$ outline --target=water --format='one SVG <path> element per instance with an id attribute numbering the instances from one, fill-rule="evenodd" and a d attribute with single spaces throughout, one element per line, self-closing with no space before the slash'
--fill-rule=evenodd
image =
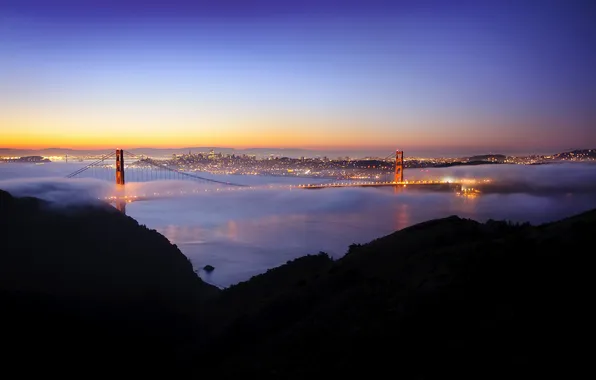
<path id="1" fill-rule="evenodd" d="M 495 219 L 536 224 L 560 219 L 596 207 L 596 165 L 565 164 L 561 165 L 524 166 L 497 165 L 406 171 L 408 179 L 464 178 L 491 179 L 502 186 L 494 193 L 484 193 L 474 198 L 461 197 L 452 192 L 439 192 L 408 189 L 396 192 L 393 188 L 353 188 L 313 190 L 285 189 L 210 191 L 184 197 L 136 202 L 127 205 L 127 214 L 164 235 L 190 259 L 200 276 L 210 283 L 223 287 L 242 281 L 299 256 L 323 251 L 340 258 L 351 243 L 364 243 L 425 220 L 455 215 L 480 221 Z M 65 181 L 56 177 L 71 172 L 72 164 L 53 163 L 45 165 L 13 164 L 0 165 L 0 187 L 20 195 L 33 195 L 64 202 L 97 195 L 112 191 L 112 184 L 91 180 Z M 301 180 L 275 177 L 210 176 L 214 178 L 254 185 L 305 183 Z M 130 185 L 130 190 L 195 188 L 193 183 L 164 182 Z M 208 264 L 216 268 L 208 274 L 201 269 Z"/>

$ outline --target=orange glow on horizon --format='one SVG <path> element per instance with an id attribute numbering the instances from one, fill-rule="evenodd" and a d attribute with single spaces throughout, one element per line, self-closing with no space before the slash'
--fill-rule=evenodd
<path id="1" fill-rule="evenodd" d="M 4 136 L 0 131 L 0 148 L 19 149 L 37 149 L 54 148 L 88 150 L 111 150 L 117 147 L 129 149 L 134 148 L 146 148 L 177 149 L 191 147 L 213 147 L 243 149 L 257 148 L 290 149 L 354 150 L 363 149 L 380 149 L 394 152 L 394 146 L 389 145 L 387 140 L 356 143 L 344 136 L 333 144 L 327 143 L 316 143 L 312 140 L 333 141 L 333 135 L 326 139 L 318 138 L 314 139 L 307 136 L 270 136 L 260 134 L 214 138 L 204 138 L 200 136 L 146 136 L 142 138 L 124 134 L 118 137 L 112 136 L 66 136 L 62 135 L 28 136 Z M 449 146 L 442 144 L 403 144 L 399 145 L 427 149 L 444 148 Z M 478 145 L 470 145 L 470 147 L 478 147 Z M 357 141 L 358 136 L 354 136 Z"/>
<path id="2" fill-rule="evenodd" d="M 364 122 L 316 121 L 310 120 L 289 122 L 265 120 L 239 123 L 214 123 L 212 128 L 199 127 L 204 123 L 198 123 L 193 127 L 191 123 L 169 127 L 155 124 L 143 127 L 135 123 L 129 129 L 124 126 L 111 124 L 109 128 L 103 128 L 99 125 L 90 125 L 86 128 L 77 127 L 74 123 L 68 124 L 46 122 L 42 126 L 32 123 L 0 123 L 12 126 L 8 128 L 3 126 L 0 130 L 0 147 L 5 148 L 30 149 L 41 149 L 51 147 L 83 149 L 111 149 L 117 146 L 124 147 L 180 148 L 198 146 L 206 147 L 253 148 L 289 148 L 322 149 L 376 148 L 389 146 L 387 136 L 383 133 L 370 133 Z M 409 134 L 410 143 L 428 141 L 426 133 L 421 132 L 414 134 Z"/>
<path id="3" fill-rule="evenodd" d="M 332 150 L 348 149 L 352 150 L 375 149 L 395 151 L 395 145 L 410 151 L 417 149 L 492 149 L 496 146 L 512 148 L 522 147 L 530 138 L 539 146 L 545 146 L 551 136 L 547 133 L 540 136 L 525 136 L 522 128 L 513 141 L 498 133 L 500 128 L 492 128 L 488 133 L 486 128 L 478 128 L 478 124 L 453 121 L 434 122 L 409 120 L 391 123 L 383 120 L 355 120 L 328 119 L 304 116 L 299 119 L 290 115 L 277 115 L 266 119 L 238 116 L 221 119 L 183 119 L 173 118 L 168 122 L 158 118 L 154 120 L 118 119 L 114 116 L 99 118 L 86 122 L 83 117 L 56 117 L 22 113 L 17 115 L 0 115 L 0 148 L 25 149 L 61 148 L 68 149 L 110 150 L 117 148 L 151 148 L 174 149 L 193 147 L 213 147 L 242 149 L 253 148 L 290 149 L 294 148 Z M 492 142 L 490 148 L 486 141 Z"/>

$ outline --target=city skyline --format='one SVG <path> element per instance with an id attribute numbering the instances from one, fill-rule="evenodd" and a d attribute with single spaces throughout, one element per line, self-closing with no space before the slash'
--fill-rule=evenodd
<path id="1" fill-rule="evenodd" d="M 169 5 L 145 4 L 141 8 L 137 2 L 82 2 L 64 1 L 9 1 L 0 6 L 0 41 L 6 53 L 0 59 L 0 148 L 26 149 L 57 147 L 80 149 L 107 149 L 119 146 L 173 148 L 204 146 L 239 148 L 299 148 L 329 150 L 387 150 L 471 152 L 557 152 L 596 146 L 594 78 L 596 31 L 590 23 L 589 1 L 544 1 L 541 5 L 459 1 L 445 5 L 440 2 L 326 1 L 278 2 L 266 1 L 244 2 L 171 1 Z"/>

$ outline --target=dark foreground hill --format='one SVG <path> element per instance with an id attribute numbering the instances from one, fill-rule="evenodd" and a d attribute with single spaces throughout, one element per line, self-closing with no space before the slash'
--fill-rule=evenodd
<path id="1" fill-rule="evenodd" d="M 15 198 L 0 190 L 0 332 L 5 350 L 20 353 L 20 359 L 48 362 L 66 369 L 64 361 L 110 366 L 121 360 L 129 364 L 136 362 L 151 363 L 152 358 L 166 359 L 166 354 L 177 355 L 177 350 L 191 340 L 196 314 L 204 301 L 220 291 L 216 288 L 203 282 L 194 272 L 189 260 L 163 236 L 124 216 L 113 208 L 102 204 L 61 208 L 36 198 Z"/>
<path id="2" fill-rule="evenodd" d="M 557 369 L 568 375 L 581 360 L 577 339 L 585 335 L 591 276 L 587 268 L 596 243 L 596 211 L 559 222 L 538 227 L 516 226 L 501 222 L 480 223 L 454 217 L 422 223 L 361 246 L 352 246 L 346 257 L 334 262 L 323 254 L 302 258 L 226 290 L 214 301 L 212 321 L 219 345 L 211 347 L 218 373 L 231 375 L 276 374 L 284 378 L 357 374 L 364 376 L 405 375 L 409 378 L 432 378 L 452 375 L 482 378 L 515 375 L 533 376 L 551 374 Z"/>
<path id="3" fill-rule="evenodd" d="M 250 377 L 292 379 L 320 376 L 348 376 L 421 378 L 456 377 L 482 378 L 554 375 L 556 369 L 568 376 L 582 363 L 582 341 L 586 339 L 588 310 L 591 306 L 589 258 L 596 245 L 596 211 L 542 226 L 516 225 L 500 222 L 481 223 L 454 217 L 418 224 L 364 245 L 353 245 L 345 257 L 334 262 L 325 254 L 304 257 L 220 292 L 198 280 L 182 254 L 158 234 L 117 213 L 91 208 L 73 210 L 67 214 L 49 210 L 36 200 L 16 200 L 1 192 L 0 225 L 2 232 L 2 277 L 11 272 L 11 264 L 20 274 L 2 282 L 3 315 L 13 316 L 11 323 L 3 323 L 6 332 L 18 332 L 7 346 L 20 343 L 19 334 L 27 334 L 23 354 L 28 362 L 45 357 L 56 363 L 73 362 L 73 355 L 97 369 L 113 370 L 119 364 L 138 373 L 155 369 L 222 378 Z M 77 346 L 62 348 L 63 335 Z M 80 313 L 80 300 L 86 300 L 87 311 Z M 102 262 L 93 271 L 87 260 Z M 69 242 L 74 228 L 77 243 Z M 138 291 L 126 290 L 138 282 Z M 41 287 L 53 290 L 41 295 Z M 118 280 L 108 285 L 111 275 Z M 49 265 L 58 261 L 65 267 Z M 146 254 L 152 258 L 144 265 Z"/>

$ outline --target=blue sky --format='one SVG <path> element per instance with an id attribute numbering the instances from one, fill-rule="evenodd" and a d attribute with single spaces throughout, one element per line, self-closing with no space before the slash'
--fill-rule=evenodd
<path id="1" fill-rule="evenodd" d="M 245 147 L 268 146 L 301 147 L 401 147 L 515 149 L 561 149 L 596 146 L 596 73 L 595 7 L 584 1 L 509 2 L 505 1 L 194 1 L 145 2 L 121 1 L 3 1 L 0 5 L 0 112 L 0 145 L 27 147 L 62 146 L 166 146 L 211 145 Z"/>

